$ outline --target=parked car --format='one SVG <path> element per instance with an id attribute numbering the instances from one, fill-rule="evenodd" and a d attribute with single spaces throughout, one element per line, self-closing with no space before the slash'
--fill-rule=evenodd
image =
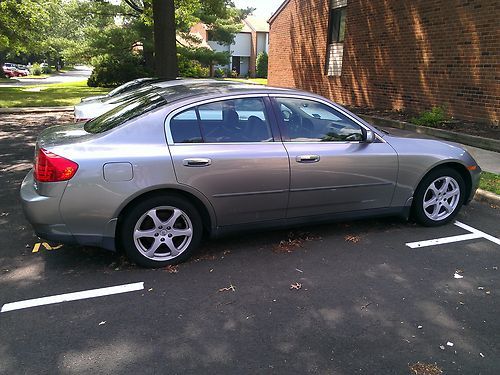
<path id="1" fill-rule="evenodd" d="M 8 66 L 4 65 L 2 68 L 5 75 L 6 76 L 10 78 L 25 76 L 27 75 L 25 72 L 18 69 L 14 66 Z"/>
<path id="2" fill-rule="evenodd" d="M 118 106 L 124 102 L 129 100 L 133 100 L 157 88 L 167 87 L 177 85 L 185 84 L 189 82 L 222 82 L 220 81 L 206 80 L 178 79 L 165 81 L 165 80 L 150 78 L 143 78 L 128 82 L 123 85 L 118 87 L 102 97 L 91 97 L 86 99 L 82 99 L 81 103 L 74 106 L 74 115 L 75 121 L 86 121 L 97 117 Z"/>
<path id="3" fill-rule="evenodd" d="M 217 236 L 226 232 L 244 229 L 265 229 L 337 219 L 348 219 L 385 215 L 412 216 L 425 226 L 443 225 L 453 220 L 462 205 L 471 200 L 477 188 L 481 169 L 468 152 L 459 145 L 435 140 L 399 138 L 380 131 L 340 106 L 320 96 L 302 91 L 232 83 L 190 82 L 147 92 L 86 123 L 51 127 L 41 133 L 35 145 L 36 163 L 22 183 L 20 194 L 25 215 L 40 237 L 58 242 L 97 246 L 113 250 L 120 248 L 137 264 L 148 267 L 159 267 L 184 261 L 193 253 L 204 235 Z"/>
<path id="4" fill-rule="evenodd" d="M 30 73 L 29 69 L 25 66 L 24 65 L 16 64 L 16 68 L 22 75 L 23 76 L 28 76 Z"/>
<path id="5" fill-rule="evenodd" d="M 142 86 L 150 84 L 153 81 L 157 79 L 153 78 L 140 78 L 125 83 L 115 88 L 105 95 L 86 97 L 88 98 L 82 98 L 81 101 L 82 103 L 97 102 L 104 99 L 112 98 L 127 92 L 132 91 L 141 87 Z M 75 108 L 76 111 L 76 105 Z"/>

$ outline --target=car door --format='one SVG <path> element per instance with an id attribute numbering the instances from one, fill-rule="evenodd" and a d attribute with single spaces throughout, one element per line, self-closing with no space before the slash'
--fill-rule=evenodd
<path id="1" fill-rule="evenodd" d="M 169 147 L 173 162 L 177 180 L 181 184 L 189 185 L 202 193 L 209 199 L 215 210 L 219 226 L 247 223 L 284 218 L 288 200 L 289 178 L 289 165 L 287 152 L 279 138 L 277 127 L 268 114 L 270 104 L 268 96 L 234 97 L 222 100 L 211 100 L 177 110 L 167 117 L 166 125 Z"/>
<path id="2" fill-rule="evenodd" d="M 397 154 L 390 145 L 378 138 L 372 143 L 363 142 L 367 130 L 347 115 L 326 102 L 311 98 L 278 96 L 273 98 L 273 103 L 284 139 L 284 145 L 289 155 L 291 175 L 289 204 L 287 216 L 291 217 L 383 208 L 390 206 L 397 178 L 398 166 Z"/>

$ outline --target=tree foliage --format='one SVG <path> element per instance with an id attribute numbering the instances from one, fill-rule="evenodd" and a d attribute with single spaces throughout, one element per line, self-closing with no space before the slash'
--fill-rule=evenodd
<path id="1" fill-rule="evenodd" d="M 133 61 L 150 69 L 154 67 L 153 0 L 122 0 L 119 4 L 105 0 L 0 0 L 0 62 L 7 60 L 23 63 L 45 61 L 52 65 L 64 60 L 70 63 L 98 61 L 124 61 Z M 184 38 L 189 38 L 188 34 L 191 26 L 199 22 L 205 23 L 210 31 L 211 37 L 223 44 L 232 44 L 235 35 L 242 27 L 241 20 L 254 9 L 237 9 L 231 0 L 173 0 L 175 7 L 175 32 Z M 198 61 L 205 68 L 228 61 L 228 56 L 205 49 L 184 46 L 168 53 L 179 54 L 186 59 Z M 94 59 L 106 55 L 106 59 Z"/>
<path id="2" fill-rule="evenodd" d="M 4 54 L 10 52 L 18 53 L 19 52 L 26 52 L 31 48 L 36 48 L 36 43 L 39 39 L 39 36 L 44 30 L 50 22 L 49 12 L 46 6 L 39 0 L 25 0 L 21 1 L 13 0 L 2 0 L 0 3 L 0 52 Z M 52 5 L 52 1 L 48 0 L 47 3 Z"/>
<path id="3" fill-rule="evenodd" d="M 257 77 L 260 78 L 267 78 L 268 74 L 268 55 L 264 50 L 257 55 L 256 62 L 256 69 Z"/>

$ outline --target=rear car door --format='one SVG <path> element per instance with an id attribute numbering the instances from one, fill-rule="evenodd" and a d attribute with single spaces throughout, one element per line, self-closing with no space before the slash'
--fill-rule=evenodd
<path id="1" fill-rule="evenodd" d="M 378 138 L 372 143 L 363 142 L 367 130 L 347 115 L 326 102 L 311 98 L 278 96 L 272 99 L 284 139 L 284 144 L 289 154 L 291 175 L 288 217 L 293 217 L 383 208 L 390 206 L 397 178 L 398 166 L 397 154 L 391 146 Z"/>
<path id="2" fill-rule="evenodd" d="M 288 199 L 289 179 L 289 165 L 287 153 L 278 135 L 278 129 L 269 116 L 270 102 L 268 96 L 247 96 L 205 101 L 176 110 L 167 117 L 166 128 L 168 142 L 178 183 L 197 189 L 209 199 L 215 209 L 218 225 L 222 226 L 285 218 Z"/>

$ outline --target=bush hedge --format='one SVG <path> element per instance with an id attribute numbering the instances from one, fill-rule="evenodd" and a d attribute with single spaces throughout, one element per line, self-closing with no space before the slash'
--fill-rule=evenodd
<path id="1" fill-rule="evenodd" d="M 268 74 L 268 54 L 263 51 L 258 54 L 256 61 L 256 74 L 258 78 L 267 78 Z"/>
<path id="2" fill-rule="evenodd" d="M 140 58 L 132 55 L 119 56 L 113 56 L 106 54 L 92 58 L 91 62 L 94 68 L 87 82 L 88 86 L 93 87 L 111 87 L 120 85 L 124 83 L 138 78 L 152 76 L 153 73 L 144 67 Z"/>

